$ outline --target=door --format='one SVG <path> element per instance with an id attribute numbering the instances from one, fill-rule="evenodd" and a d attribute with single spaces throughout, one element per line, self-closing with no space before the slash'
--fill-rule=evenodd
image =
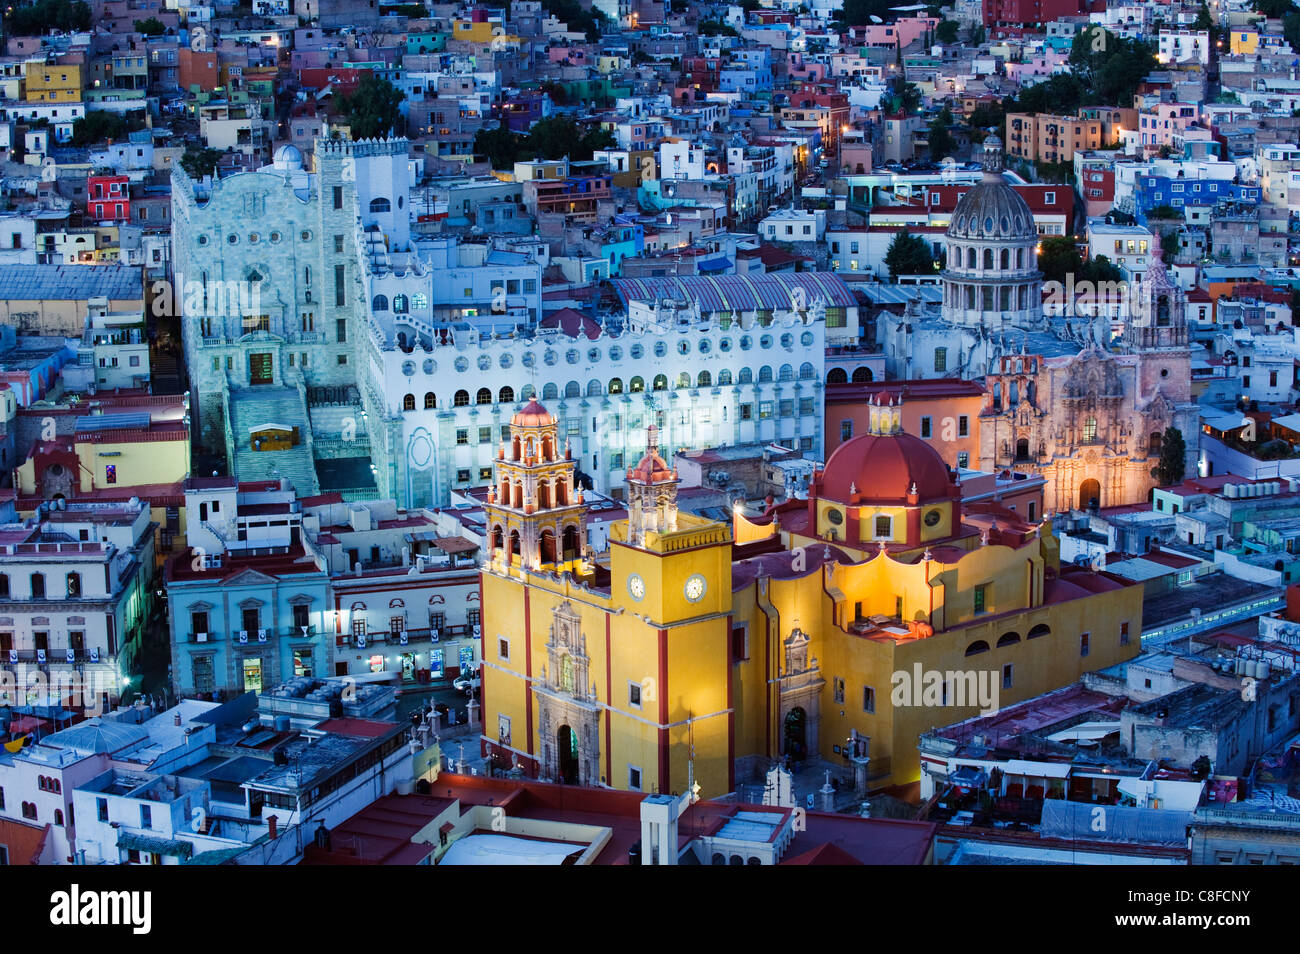
<path id="1" fill-rule="evenodd" d="M 1095 505 L 1099 506 L 1100 502 L 1100 485 L 1098 480 L 1090 478 L 1082 482 L 1080 486 L 1079 501 L 1079 509 L 1086 510 Z"/>
<path id="2" fill-rule="evenodd" d="M 251 353 L 249 357 L 249 366 L 250 384 L 272 384 L 272 353 Z"/>
<path id="3" fill-rule="evenodd" d="M 806 740 L 806 713 L 802 707 L 794 707 L 785 717 L 783 739 L 784 743 L 783 752 L 792 761 L 801 761 L 806 758 L 807 751 Z"/>
<path id="4" fill-rule="evenodd" d="M 567 724 L 560 727 L 557 734 L 558 762 L 560 780 L 566 784 L 578 784 L 578 746 L 576 734 Z"/>
<path id="5" fill-rule="evenodd" d="M 262 688 L 262 662 L 259 657 L 244 658 L 242 665 L 243 675 L 244 691 L 260 692 Z"/>

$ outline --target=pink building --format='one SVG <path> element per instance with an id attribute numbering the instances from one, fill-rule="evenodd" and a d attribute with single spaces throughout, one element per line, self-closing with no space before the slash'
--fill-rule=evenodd
<path id="1" fill-rule="evenodd" d="M 1162 146 L 1173 146 L 1175 137 L 1181 138 L 1189 124 L 1196 122 L 1196 107 L 1179 103 L 1161 103 L 1141 111 L 1139 115 L 1139 126 L 1140 142 L 1145 152 L 1155 152 Z"/>
<path id="2" fill-rule="evenodd" d="M 913 17 L 886 24 L 872 24 L 857 28 L 853 32 L 856 38 L 860 29 L 865 45 L 877 47 L 894 47 L 901 46 L 905 48 L 915 41 L 922 38 L 929 31 L 934 29 L 940 21 L 932 17 Z"/>

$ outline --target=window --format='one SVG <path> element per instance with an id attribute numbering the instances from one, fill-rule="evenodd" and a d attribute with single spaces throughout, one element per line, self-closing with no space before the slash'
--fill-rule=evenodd
<path id="1" fill-rule="evenodd" d="M 97 818 L 98 822 L 107 822 L 109 818 L 107 798 L 96 798 Z"/>
<path id="2" fill-rule="evenodd" d="M 1055 192 L 1044 192 L 1044 204 L 1049 204 L 1047 205 L 1055 204 Z"/>
<path id="3" fill-rule="evenodd" d="M 873 687 L 867 686 L 863 686 L 863 712 L 870 714 L 874 714 L 876 710 L 875 707 L 875 692 Z"/>
<path id="4" fill-rule="evenodd" d="M 874 524 L 876 538 L 887 538 L 891 536 L 892 532 L 892 518 L 888 516 L 876 516 Z"/>
<path id="5" fill-rule="evenodd" d="M 341 263 L 335 265 L 334 269 L 335 301 L 336 306 L 340 307 L 344 306 L 346 302 L 345 287 L 345 265 Z"/>
<path id="6" fill-rule="evenodd" d="M 922 416 L 920 423 L 920 437 L 927 439 L 931 438 L 932 428 L 932 420 L 930 416 Z"/>
<path id="7" fill-rule="evenodd" d="M 934 350 L 934 368 L 935 372 L 942 372 L 946 371 L 946 366 L 947 348 L 941 347 Z"/>
<path id="8" fill-rule="evenodd" d="M 1120 645 L 1129 645 L 1129 622 L 1122 622 L 1120 630 Z"/>
<path id="9" fill-rule="evenodd" d="M 958 419 L 958 435 L 961 437 L 969 436 L 969 419 L 967 415 L 961 415 Z"/>
<path id="10" fill-rule="evenodd" d="M 969 452 L 959 452 L 957 455 L 957 466 L 960 468 L 965 469 L 969 467 Z"/>
<path id="11" fill-rule="evenodd" d="M 1084 444 L 1091 444 L 1096 442 L 1097 438 L 1097 422 L 1096 418 L 1090 417 L 1085 420 L 1082 432 L 1082 438 L 1081 442 Z"/>
<path id="12" fill-rule="evenodd" d="M 1090 633 L 1083 633 L 1080 637 L 1080 656 L 1085 657 L 1089 655 L 1090 651 Z"/>
<path id="13" fill-rule="evenodd" d="M 81 597 L 81 574 L 74 572 L 69 572 L 66 578 L 67 596 L 71 598 Z"/>
<path id="14" fill-rule="evenodd" d="M 634 682 L 629 682 L 628 687 L 628 698 L 629 706 L 635 708 L 640 709 L 642 696 L 641 691 L 641 685 Z"/>
<path id="15" fill-rule="evenodd" d="M 345 354 L 337 354 L 337 363 L 340 367 L 348 364 L 348 356 Z"/>
<path id="16" fill-rule="evenodd" d="M 33 599 L 43 599 L 46 593 L 45 588 L 45 579 L 43 574 L 37 573 L 31 574 L 31 594 Z"/>
<path id="17" fill-rule="evenodd" d="M 847 441 L 853 436 L 853 420 L 843 420 L 841 423 L 841 441 Z"/>
<path id="18" fill-rule="evenodd" d="M 347 324 L 346 319 L 336 319 L 336 339 L 339 343 L 343 343 L 347 341 Z"/>
<path id="19" fill-rule="evenodd" d="M 333 208 L 340 211 L 343 207 L 343 190 L 342 186 L 333 186 Z"/>
<path id="20" fill-rule="evenodd" d="M 503 637 L 498 639 L 498 655 L 501 660 L 506 661 L 510 659 L 509 650 L 509 640 Z"/>
<path id="21" fill-rule="evenodd" d="M 148 805 L 140 805 L 140 811 L 141 827 L 145 829 L 151 829 L 152 826 L 151 821 L 151 807 Z"/>
<path id="22" fill-rule="evenodd" d="M 1003 665 L 1002 670 L 1002 689 L 1008 689 L 1012 688 L 1013 682 L 1013 664 L 1008 663 Z"/>
<path id="23" fill-rule="evenodd" d="M 110 464 L 105 466 L 105 482 L 110 485 L 116 484 L 116 465 Z"/>
<path id="24" fill-rule="evenodd" d="M 456 443 L 459 445 L 469 445 L 469 433 L 468 428 L 461 428 L 456 430 Z"/>
<path id="25" fill-rule="evenodd" d="M 628 786 L 630 790 L 636 791 L 640 791 L 641 787 L 641 768 L 629 765 L 628 770 Z"/>
<path id="26" fill-rule="evenodd" d="M 471 471 L 466 468 L 464 469 L 458 469 L 456 480 L 460 483 L 466 483 L 470 481 Z"/>
<path id="27" fill-rule="evenodd" d="M 982 614 L 987 612 L 987 600 L 989 584 L 982 584 L 975 587 L 973 594 L 974 606 L 974 610 L 975 614 Z"/>
<path id="28" fill-rule="evenodd" d="M 839 677 L 833 677 L 833 699 L 836 704 L 843 704 L 845 697 L 845 680 Z"/>

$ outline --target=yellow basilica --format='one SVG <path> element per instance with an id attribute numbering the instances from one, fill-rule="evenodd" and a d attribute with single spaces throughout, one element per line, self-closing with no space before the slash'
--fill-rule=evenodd
<path id="1" fill-rule="evenodd" d="M 886 392 L 874 399 L 868 431 L 839 447 L 812 481 L 808 500 L 789 500 L 752 522 L 737 512 L 732 526 L 677 511 L 677 474 L 658 453 L 656 427 L 649 427 L 646 455 L 627 475 L 627 519 L 612 526 L 608 553 L 583 552 L 585 506 L 568 449 L 560 453 L 555 418 L 534 400 L 514 416 L 486 506 L 490 554 L 482 574 L 484 751 L 501 764 L 547 780 L 674 793 L 697 781 L 704 795 L 718 796 L 760 776 L 774 761 L 819 757 L 849 764 L 862 791 L 919 778 L 918 736 L 927 730 L 1036 696 L 1139 653 L 1143 587 L 1104 572 L 1061 564 L 1049 523 L 1031 525 L 994 503 L 963 507 L 956 478 L 930 444 L 902 431 L 900 402 Z"/>

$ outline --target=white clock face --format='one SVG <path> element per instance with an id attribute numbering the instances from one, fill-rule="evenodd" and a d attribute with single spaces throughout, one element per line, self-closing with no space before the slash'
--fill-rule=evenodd
<path id="1" fill-rule="evenodd" d="M 697 574 L 689 578 L 686 582 L 684 590 L 686 598 L 693 602 L 697 602 L 704 596 L 706 588 L 706 582 L 704 577 Z"/>
<path id="2" fill-rule="evenodd" d="M 634 574 L 629 577 L 627 586 L 629 594 L 638 602 L 644 598 L 646 591 L 646 586 L 644 580 L 638 575 Z"/>

